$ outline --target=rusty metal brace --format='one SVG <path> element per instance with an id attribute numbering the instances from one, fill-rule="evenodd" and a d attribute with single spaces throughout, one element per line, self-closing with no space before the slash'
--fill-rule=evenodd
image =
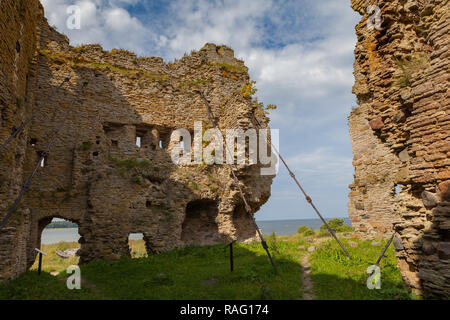
<path id="1" fill-rule="evenodd" d="M 271 263 L 276 274 L 278 274 L 277 268 L 273 259 L 271 255 L 267 244 L 255 220 L 254 216 L 251 211 L 251 208 L 248 203 L 245 197 L 241 187 L 238 179 L 231 164 L 228 164 L 234 180 L 234 182 L 238 189 L 241 197 L 244 203 L 245 209 L 248 215 L 252 218 L 254 226 L 260 239 L 262 246 L 266 252 L 267 255 Z M 198 90 L 193 91 L 199 95 L 205 104 L 208 116 L 214 128 L 218 130 L 223 134 L 211 110 L 209 103 L 202 92 Z M 231 153 L 227 145 L 228 152 Z"/>
<path id="2" fill-rule="evenodd" d="M 51 146 L 55 140 L 57 136 L 63 127 L 65 122 L 67 119 L 76 101 L 79 97 L 82 91 L 84 90 L 88 83 L 84 82 L 76 97 L 72 101 L 69 107 L 66 112 L 64 117 L 60 124 L 55 131 L 46 148 L 41 154 L 35 166 L 33 171 L 27 179 L 25 183 L 24 183 L 18 196 L 12 205 L 3 219 L 0 224 L 0 230 L 4 228 L 8 221 L 10 217 L 15 211 L 21 200 L 21 199 L 30 186 L 32 179 L 37 172 L 40 166 L 42 161 L 48 154 Z"/>
<path id="3" fill-rule="evenodd" d="M 382 251 L 378 259 L 375 264 L 376 267 L 378 267 L 387 250 L 393 241 L 395 236 L 395 232 L 394 232 L 391 237 L 390 239 Z M 370 275 L 369 277 L 374 273 L 376 268 L 374 268 L 374 269 Z"/>
<path id="4" fill-rule="evenodd" d="M 290 176 L 295 182 L 305 197 L 305 199 L 312 207 L 316 213 L 325 225 L 332 236 L 338 243 L 348 257 L 351 259 L 350 255 L 341 242 L 337 237 L 326 221 L 320 213 L 319 211 L 314 204 L 311 198 L 307 194 L 297 179 L 294 173 L 293 173 L 284 159 L 281 155 L 277 148 L 269 141 L 269 143 L 271 147 L 278 156 L 288 171 Z M 257 119 L 253 113 L 253 117 L 259 129 L 263 129 L 260 123 Z"/>

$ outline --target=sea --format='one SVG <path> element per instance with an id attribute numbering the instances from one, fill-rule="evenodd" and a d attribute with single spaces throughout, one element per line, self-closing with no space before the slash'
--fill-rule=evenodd
<path id="1" fill-rule="evenodd" d="M 320 219 L 302 219 L 300 220 L 283 220 L 261 221 L 256 221 L 259 227 L 265 235 L 271 235 L 273 232 L 277 235 L 291 235 L 296 233 L 299 226 L 305 225 L 314 229 L 318 230 L 323 223 Z M 69 228 L 63 229 L 44 229 L 41 240 L 42 244 L 52 244 L 60 242 L 76 242 L 79 240 L 80 236 L 77 228 Z M 130 240 L 142 240 L 143 238 L 142 234 L 130 234 Z M 343 218 L 346 225 L 351 225 L 351 220 L 348 218 Z"/>

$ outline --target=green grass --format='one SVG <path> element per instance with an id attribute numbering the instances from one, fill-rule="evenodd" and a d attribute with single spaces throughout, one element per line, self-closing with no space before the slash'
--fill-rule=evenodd
<path id="1" fill-rule="evenodd" d="M 75 242 L 60 242 L 60 243 L 49 245 L 43 245 L 41 250 L 49 256 L 43 256 L 43 268 L 42 270 L 48 273 L 53 272 L 61 272 L 66 270 L 69 266 L 78 264 L 79 259 L 78 257 L 74 257 L 66 259 L 62 259 L 56 255 L 56 251 L 61 251 L 76 248 L 80 248 L 79 244 Z M 36 271 L 38 267 L 38 263 L 37 258 L 31 269 Z"/>
<path id="2" fill-rule="evenodd" d="M 92 143 L 90 142 L 83 142 L 79 149 L 81 151 L 87 151 L 91 149 L 92 145 Z"/>
<path id="3" fill-rule="evenodd" d="M 97 295 L 94 291 L 88 288 L 83 288 L 80 290 L 68 290 L 64 281 L 52 276 L 45 272 L 38 276 L 37 271 L 28 271 L 17 279 L 4 283 L 0 283 L 0 300 L 80 300 L 101 299 L 102 295 Z"/>
<path id="4" fill-rule="evenodd" d="M 125 257 L 117 261 L 98 261 L 81 267 L 82 280 L 86 282 L 81 291 L 71 291 L 65 288 L 65 270 L 69 265 L 77 263 L 77 258 L 63 260 L 54 255 L 54 251 L 77 247 L 75 243 L 64 243 L 42 247 L 50 256 L 43 259 L 43 274 L 38 278 L 35 264 L 30 271 L 11 282 L 0 284 L 0 299 L 170 299 L 298 299 L 302 298 L 301 285 L 301 266 L 299 262 L 304 252 L 296 250 L 301 241 L 279 242 L 268 241 L 280 273 L 276 276 L 266 255 L 259 243 L 249 244 L 234 244 L 234 272 L 230 272 L 229 259 L 229 248 L 222 245 L 202 247 L 190 247 L 145 257 L 144 241 L 130 241 L 133 256 L 142 257 L 133 259 Z M 48 272 L 62 271 L 57 277 L 51 277 Z M 218 280 L 213 284 L 209 285 L 202 282 L 213 279 Z"/>
<path id="5" fill-rule="evenodd" d="M 0 299 L 165 299 L 169 300 L 186 299 L 200 300 L 217 299 L 235 300 L 246 299 L 302 299 L 302 267 L 300 262 L 308 250 L 299 250 L 299 246 L 309 247 L 313 245 L 319 248 L 310 257 L 314 293 L 317 299 L 408 299 L 415 298 L 404 289 L 392 247 L 388 251 L 381 263 L 381 290 L 370 290 L 366 287 L 367 267 L 375 263 L 384 245 L 371 247 L 371 241 L 342 239 L 353 259 L 349 260 L 335 242 L 329 238 L 307 237 L 298 234 L 290 236 L 267 236 L 267 241 L 279 271 L 278 275 L 274 274 L 272 267 L 260 243 L 242 244 L 234 244 L 234 272 L 229 271 L 229 248 L 222 245 L 199 247 L 188 247 L 147 257 L 144 241 L 129 241 L 133 259 L 125 257 L 116 261 L 98 261 L 80 267 L 83 281 L 82 290 L 69 291 L 65 286 L 66 268 L 70 265 L 77 264 L 79 258 L 61 259 L 54 254 L 55 251 L 78 247 L 78 243 L 62 243 L 42 247 L 50 255 L 43 260 L 43 273 L 39 278 L 36 272 L 37 265 L 16 280 L 0 283 Z M 349 246 L 348 241 L 358 242 L 358 247 L 354 248 Z M 49 272 L 60 271 L 59 275 L 53 278 Z M 203 282 L 214 279 L 216 283 L 208 284 Z M 322 241 L 319 245 L 313 241 Z"/>
<path id="6" fill-rule="evenodd" d="M 147 258 L 141 258 L 132 260 L 124 258 L 116 262 L 99 261 L 88 265 L 82 269 L 82 273 L 87 280 L 94 283 L 108 298 L 115 299 L 245 299 L 301 299 L 301 267 L 299 263 L 299 253 L 294 250 L 292 244 L 280 244 L 283 254 L 274 253 L 279 270 L 279 275 L 275 275 L 267 257 L 258 244 L 245 245 L 239 244 L 234 247 L 235 269 L 232 274 L 229 269 L 228 249 L 223 246 L 195 247 L 180 249 Z M 202 284 L 209 279 L 217 279 L 216 283 L 212 285 Z"/>
<path id="7" fill-rule="evenodd" d="M 387 251 L 385 256 L 380 264 L 381 272 L 381 290 L 370 290 L 367 288 L 366 281 L 370 275 L 366 273 L 368 266 L 374 265 L 387 241 L 383 241 L 381 246 L 371 246 L 372 241 L 351 240 L 343 239 L 342 242 L 353 259 L 348 258 L 336 242 L 326 242 L 319 246 L 317 251 L 312 254 L 310 260 L 311 264 L 312 278 L 314 284 L 315 294 L 317 299 L 331 299 L 344 300 L 348 299 L 357 300 L 398 299 L 405 300 L 418 298 L 404 289 L 401 274 L 397 266 L 397 262 L 392 245 Z M 356 248 L 348 246 L 349 240 L 359 244 Z"/>

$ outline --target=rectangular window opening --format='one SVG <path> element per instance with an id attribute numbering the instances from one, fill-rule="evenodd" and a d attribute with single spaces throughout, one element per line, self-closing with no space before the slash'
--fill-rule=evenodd
<path id="1" fill-rule="evenodd" d="M 137 136 L 136 139 L 136 146 L 140 148 L 141 148 L 141 144 L 142 138 L 141 136 Z"/>
<path id="2" fill-rule="evenodd" d="M 44 156 L 40 161 L 40 167 L 42 167 L 42 168 L 47 166 L 47 156 Z M 43 153 L 44 152 L 39 151 L 38 153 L 37 151 L 38 158 L 41 158 Z"/>

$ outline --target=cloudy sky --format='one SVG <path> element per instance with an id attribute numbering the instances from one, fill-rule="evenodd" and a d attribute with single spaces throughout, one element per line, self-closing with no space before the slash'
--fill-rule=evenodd
<path id="1" fill-rule="evenodd" d="M 353 174 L 351 145 L 349 139 L 347 118 L 352 106 L 356 105 L 355 98 L 351 93 L 353 78 L 353 51 L 356 41 L 353 29 L 361 17 L 350 8 L 350 0 L 174 0 L 170 1 L 154 0 L 42 0 L 50 24 L 69 37 L 72 45 L 87 43 L 100 43 L 105 49 L 124 48 L 135 52 L 141 56 L 162 56 L 166 62 L 182 57 L 184 53 L 199 49 L 208 42 L 229 46 L 235 50 L 236 57 L 243 59 L 249 68 L 251 78 L 257 82 L 258 98 L 268 104 L 276 104 L 279 108 L 271 113 L 271 128 L 280 129 L 280 148 L 283 155 L 325 217 L 347 217 L 348 186 L 352 181 Z M 298 191 L 284 168 L 281 168 L 272 186 L 272 196 L 257 215 L 257 220 L 300 219 L 316 218 L 315 214 Z M 76 4 L 81 10 L 81 29 L 69 30 L 66 25 L 68 16 L 67 7 Z"/>

